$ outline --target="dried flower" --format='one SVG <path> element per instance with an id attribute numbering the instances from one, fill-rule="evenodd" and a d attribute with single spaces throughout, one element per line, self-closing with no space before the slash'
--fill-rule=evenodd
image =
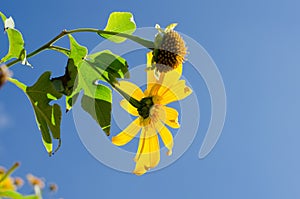
<path id="1" fill-rule="evenodd" d="M 185 58 L 187 51 L 184 40 L 182 38 L 179 33 L 173 30 L 177 24 L 171 24 L 164 30 L 162 30 L 157 24 L 156 27 L 159 32 L 156 36 L 155 41 L 155 48 L 153 52 L 152 67 L 156 68 L 160 73 L 169 71 L 175 69 L 181 65 L 185 59 Z"/>

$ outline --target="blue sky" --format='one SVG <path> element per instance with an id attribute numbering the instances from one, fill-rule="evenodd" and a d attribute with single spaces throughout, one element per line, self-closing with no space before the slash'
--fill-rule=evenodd
<path id="1" fill-rule="evenodd" d="M 182 157 L 169 167 L 140 177 L 116 171 L 103 165 L 91 156 L 79 139 L 71 114 L 63 115 L 62 132 L 63 145 L 58 153 L 50 159 L 43 148 L 33 115 L 32 107 L 24 95 L 14 85 L 8 84 L 0 91 L 0 125 L 5 117 L 8 122 L 0 127 L 0 165 L 8 167 L 18 160 L 23 166 L 15 173 L 22 176 L 29 172 L 45 177 L 49 181 L 58 183 L 60 189 L 57 195 L 49 198 L 127 198 L 132 197 L 155 198 L 207 198 L 211 199 L 228 198 L 273 198 L 300 198 L 300 191 L 298 187 L 300 177 L 299 140 L 300 82 L 299 75 L 300 33 L 299 14 L 300 2 L 295 0 L 277 1 L 266 0 L 240 1 L 234 0 L 222 1 L 175 1 L 170 2 L 158 0 L 148 1 L 119 0 L 103 1 L 90 0 L 82 1 L 35 1 L 31 0 L 15 2 L 7 0 L 2 0 L 0 4 L 1 11 L 15 19 L 16 27 L 23 32 L 27 50 L 31 51 L 56 35 L 62 30 L 83 27 L 104 27 L 108 16 L 113 11 L 129 11 L 133 13 L 138 27 L 149 27 L 158 23 L 165 26 L 173 22 L 179 22 L 177 30 L 195 39 L 207 50 L 219 68 L 226 88 L 227 98 L 227 118 L 221 138 L 208 157 L 198 160 L 198 151 L 207 129 L 210 116 L 210 107 L 209 96 L 203 80 L 190 78 L 193 85 L 199 84 L 197 95 L 201 100 L 201 121 L 198 133 L 191 146 Z M 12 68 L 15 77 L 29 84 L 33 84 L 41 73 L 46 70 L 52 70 L 55 75 L 63 74 L 66 60 L 64 56 L 50 52 L 45 52 L 29 60 L 36 67 L 32 69 L 17 64 Z M 102 40 L 94 34 L 77 34 L 76 39 L 91 49 Z M 6 34 L 0 37 L 0 56 L 4 55 L 7 48 Z M 128 56 L 128 61 L 132 66 L 143 63 L 144 58 L 134 59 L 134 56 Z M 66 44 L 68 40 L 63 40 L 60 44 Z"/>

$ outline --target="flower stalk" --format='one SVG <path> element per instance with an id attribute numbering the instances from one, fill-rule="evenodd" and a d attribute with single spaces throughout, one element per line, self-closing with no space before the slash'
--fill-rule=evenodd
<path id="1" fill-rule="evenodd" d="M 0 183 L 5 180 L 9 175 L 10 177 L 10 174 L 14 172 L 20 165 L 20 163 L 16 162 L 2 177 L 0 180 Z"/>
<path id="2" fill-rule="evenodd" d="M 77 28 L 79 29 L 68 30 L 64 30 L 59 34 L 48 42 L 32 52 L 27 55 L 27 58 L 33 57 L 35 55 L 45 50 L 68 50 L 61 47 L 55 46 L 54 48 L 53 44 L 60 39 L 65 36 L 69 34 L 77 33 L 82 32 L 91 32 L 99 34 L 115 35 L 116 36 L 126 38 L 131 40 L 151 50 L 155 49 L 154 48 L 154 43 L 151 41 L 143 39 L 139 37 L 123 33 L 108 31 L 98 29 L 90 28 Z M 10 67 L 23 60 L 20 59 L 16 59 L 6 64 L 7 67 Z"/>

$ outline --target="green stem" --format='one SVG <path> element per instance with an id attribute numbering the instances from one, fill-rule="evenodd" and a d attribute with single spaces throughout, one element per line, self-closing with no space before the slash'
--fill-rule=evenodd
<path id="1" fill-rule="evenodd" d="M 140 102 L 126 93 L 109 80 L 106 76 L 105 77 L 101 71 L 100 71 L 94 66 L 89 61 L 85 60 L 95 71 L 96 72 L 108 83 L 117 91 L 119 92 L 119 94 L 123 96 L 130 104 L 136 108 L 139 108 L 141 106 Z"/>
<path id="2" fill-rule="evenodd" d="M 53 46 L 53 45 L 48 48 L 48 49 L 63 53 L 64 54 L 68 56 L 69 56 L 70 52 L 70 50 L 69 49 L 58 46 Z"/>
<path id="3" fill-rule="evenodd" d="M 0 183 L 5 180 L 8 176 L 10 176 L 11 173 L 18 167 L 19 167 L 20 163 L 16 162 L 2 177 L 0 180 Z"/>
<path id="4" fill-rule="evenodd" d="M 101 37 L 103 34 L 110 35 L 114 35 L 125 38 L 129 39 L 151 50 L 155 49 L 154 48 L 154 43 L 151 41 L 143 39 L 139 37 L 123 33 L 114 32 L 110 31 L 106 31 L 92 28 L 78 28 L 80 29 L 68 30 L 70 31 L 64 30 L 59 34 L 51 40 L 39 48 L 32 52 L 27 55 L 27 58 L 29 58 L 47 49 L 52 49 L 53 51 L 53 44 L 61 38 L 69 34 L 83 32 L 93 32 L 99 34 Z M 7 67 L 9 67 L 21 61 L 23 61 L 19 59 L 16 59 L 6 64 Z"/>

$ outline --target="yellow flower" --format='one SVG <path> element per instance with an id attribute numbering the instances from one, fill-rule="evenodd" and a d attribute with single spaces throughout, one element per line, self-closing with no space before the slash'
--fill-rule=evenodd
<path id="1" fill-rule="evenodd" d="M 154 76 L 154 70 L 148 70 L 147 75 L 147 89 L 143 92 L 139 87 L 132 83 L 125 81 L 120 82 L 119 87 L 128 94 L 139 101 L 142 105 L 138 108 L 133 107 L 128 101 L 124 100 L 120 101 L 120 105 L 131 114 L 137 117 L 129 126 L 116 136 L 112 138 L 112 143 L 118 146 L 121 146 L 126 144 L 134 138 L 141 130 L 138 149 L 134 161 L 137 163 L 133 172 L 137 175 L 141 175 L 151 168 L 157 166 L 160 160 L 160 148 L 158 136 L 157 134 L 159 134 L 165 146 L 168 150 L 167 155 L 171 155 L 173 146 L 173 137 L 171 133 L 165 125 L 165 124 L 173 128 L 179 128 L 180 126 L 178 122 L 178 112 L 173 108 L 165 106 L 172 102 L 180 100 L 185 98 L 192 93 L 191 89 L 185 85 L 185 80 L 179 80 L 182 72 L 182 65 L 176 68 L 176 69 L 165 74 L 164 74 L 158 82 Z M 151 67 L 152 53 L 147 53 L 147 65 Z"/>
<path id="2" fill-rule="evenodd" d="M 45 186 L 44 181 L 42 179 L 35 176 L 31 174 L 27 174 L 26 179 L 27 177 L 28 182 L 33 186 L 36 186 L 40 188 L 41 189 L 43 189 Z"/>
<path id="3" fill-rule="evenodd" d="M 0 181 L 0 191 L 12 191 L 16 190 L 16 188 L 14 184 L 14 179 L 10 177 L 6 177 L 1 183 Z M 2 178 L 5 174 L 5 169 L 1 167 L 0 170 L 0 179 L 2 179 Z"/>

